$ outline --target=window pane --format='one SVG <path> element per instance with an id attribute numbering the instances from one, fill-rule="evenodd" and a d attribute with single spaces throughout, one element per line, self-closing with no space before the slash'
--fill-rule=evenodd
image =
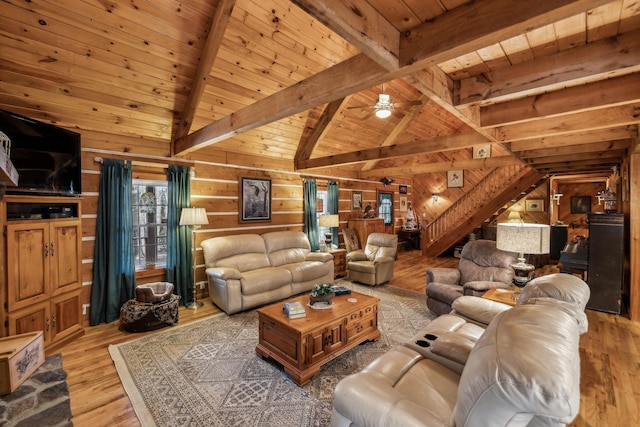
<path id="1" fill-rule="evenodd" d="M 134 247 L 136 269 L 144 269 L 148 264 L 162 265 L 166 264 L 166 238 L 167 230 L 166 226 L 168 207 L 168 189 L 167 182 L 134 180 L 132 195 L 132 214 L 134 225 L 134 237 L 133 241 Z"/>

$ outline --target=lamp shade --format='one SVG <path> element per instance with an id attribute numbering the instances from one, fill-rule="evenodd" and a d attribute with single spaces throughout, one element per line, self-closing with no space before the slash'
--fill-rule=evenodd
<path id="1" fill-rule="evenodd" d="M 199 225 L 208 224 L 208 221 L 205 209 L 203 208 L 182 208 L 181 215 L 179 225 Z"/>
<path id="2" fill-rule="evenodd" d="M 500 250 L 525 254 L 545 254 L 550 252 L 550 226 L 541 224 L 515 223 L 499 223 L 497 226 L 496 248 Z"/>
<path id="3" fill-rule="evenodd" d="M 510 211 L 509 215 L 508 216 L 508 220 L 511 222 L 518 222 L 518 224 L 521 220 L 521 216 L 519 212 L 517 211 Z"/>
<path id="4" fill-rule="evenodd" d="M 328 215 L 321 215 L 319 219 L 319 225 L 322 227 L 338 227 L 339 225 L 339 215 L 335 214 L 330 214 Z"/>

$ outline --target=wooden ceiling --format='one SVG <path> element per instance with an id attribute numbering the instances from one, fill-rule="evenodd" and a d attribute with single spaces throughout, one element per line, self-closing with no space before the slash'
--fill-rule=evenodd
<path id="1" fill-rule="evenodd" d="M 290 0 L 4 0 L 0 15 L 0 108 L 70 127 L 172 142 L 173 155 L 196 158 L 220 151 L 257 155 L 302 171 L 329 167 L 358 172 L 361 177 L 410 176 L 453 169 L 476 169 L 524 162 L 544 173 L 556 174 L 601 171 L 618 164 L 637 136 L 640 119 L 640 0 L 525 1 L 507 0 Z M 396 105 L 391 118 L 379 119 L 370 113 L 383 88 Z M 472 159 L 472 146 L 491 145 L 491 158 Z"/>

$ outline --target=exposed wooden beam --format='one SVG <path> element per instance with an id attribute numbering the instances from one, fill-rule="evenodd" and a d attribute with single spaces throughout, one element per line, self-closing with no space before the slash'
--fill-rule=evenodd
<path id="1" fill-rule="evenodd" d="M 640 92 L 640 72 L 628 75 L 545 93 L 491 105 L 480 107 L 480 115 L 482 127 L 489 127 L 516 122 L 520 122 L 529 120 L 582 111 L 586 111 L 605 107 L 614 106 L 637 102 Z"/>
<path id="2" fill-rule="evenodd" d="M 558 163 L 568 163 L 588 160 L 592 160 L 597 163 L 598 161 L 605 162 L 609 161 L 612 159 L 622 159 L 626 152 L 625 148 L 616 150 L 606 150 L 595 154 L 588 152 L 575 153 L 567 155 L 556 155 L 541 157 L 537 157 L 526 159 L 526 163 L 532 166 L 543 164 Z"/>
<path id="3" fill-rule="evenodd" d="M 383 147 L 393 145 L 397 139 L 408 127 L 414 119 L 420 112 L 429 98 L 423 94 L 418 100 L 422 104 L 412 106 L 409 111 L 393 129 L 389 135 L 385 139 L 381 145 Z M 376 159 L 365 163 L 362 167 L 363 171 L 369 170 L 375 167 L 378 162 Z"/>
<path id="4" fill-rule="evenodd" d="M 538 94 L 546 91 L 555 90 L 571 85 L 577 85 L 619 75 L 629 74 L 640 70 L 640 29 L 619 36 L 602 40 L 530 61 L 499 69 L 460 81 L 456 96 L 455 104 L 460 105 L 478 102 L 502 102 L 512 98 Z"/>
<path id="5" fill-rule="evenodd" d="M 195 116 L 195 112 L 199 104 L 207 84 L 207 81 L 216 58 L 227 26 L 233 10 L 235 6 L 236 0 L 219 0 L 217 7 L 209 26 L 208 35 L 203 47 L 197 69 L 193 79 L 188 99 L 183 110 L 177 127 L 174 131 L 172 142 L 187 135 L 190 129 Z"/>
<path id="6" fill-rule="evenodd" d="M 513 0 L 487 0 L 482 2 L 474 2 L 456 8 L 432 21 L 420 25 L 416 32 L 409 31 L 405 41 L 400 41 L 401 57 L 404 49 L 405 60 L 398 71 L 389 72 L 364 54 L 357 55 L 330 68 L 314 75 L 285 89 L 206 126 L 176 141 L 175 154 L 184 154 L 223 140 L 243 132 L 351 94 L 389 80 L 400 77 L 454 58 L 459 55 L 498 42 L 554 20 L 562 19 L 605 3 L 605 0 L 549 0 L 542 2 L 524 2 Z M 481 14 L 480 19 L 473 14 Z"/>
<path id="7" fill-rule="evenodd" d="M 369 178 L 383 175 L 388 176 L 412 176 L 418 174 L 440 172 L 459 169 L 478 169 L 500 167 L 504 166 L 522 164 L 520 160 L 512 156 L 497 156 L 492 158 L 478 159 L 455 160 L 445 162 L 422 164 L 415 164 L 406 166 L 383 168 L 379 168 L 375 170 L 362 173 L 362 178 Z"/>
<path id="8" fill-rule="evenodd" d="M 356 163 L 373 160 L 394 158 L 434 152 L 444 151 L 472 147 L 472 146 L 486 143 L 486 139 L 475 132 L 468 132 L 457 134 L 444 136 L 422 141 L 418 141 L 385 147 L 379 147 L 331 156 L 298 161 L 298 170 Z"/>
<path id="9" fill-rule="evenodd" d="M 359 49 L 362 53 L 370 58 L 382 67 L 390 71 L 398 70 L 399 41 L 400 35 L 397 29 L 381 15 L 366 0 L 352 0 L 348 2 L 341 0 L 291 0 L 294 3 Z"/>
<path id="10" fill-rule="evenodd" d="M 512 152 L 521 152 L 529 150 L 536 150 L 550 148 L 611 141 L 630 139 L 637 135 L 637 130 L 636 126 L 625 126 L 589 131 L 584 131 L 573 133 L 519 141 L 514 141 L 509 144 Z"/>
<path id="11" fill-rule="evenodd" d="M 294 158 L 294 164 L 301 160 L 305 160 L 310 158 L 317 144 L 330 129 L 334 118 L 344 105 L 347 98 L 345 97 L 331 102 L 327 105 L 314 130 L 308 139 L 301 141 L 298 146 L 296 154 Z"/>
<path id="12" fill-rule="evenodd" d="M 630 144 L 630 139 L 625 140 L 610 141 L 602 142 L 581 144 L 577 146 L 571 145 L 533 150 L 525 150 L 519 153 L 519 157 L 522 159 L 532 159 L 556 156 L 566 156 L 579 153 L 590 153 L 607 152 L 613 150 L 626 150 Z"/>

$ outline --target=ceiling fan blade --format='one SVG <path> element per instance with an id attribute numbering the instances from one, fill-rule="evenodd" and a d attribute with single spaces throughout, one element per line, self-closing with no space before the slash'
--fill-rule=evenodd
<path id="1" fill-rule="evenodd" d="M 422 105 L 423 103 L 424 102 L 417 100 L 413 101 L 409 101 L 399 102 L 395 103 L 395 105 L 400 106 L 405 106 Z"/>
<path id="2" fill-rule="evenodd" d="M 369 105 L 367 106 L 357 106 L 347 107 L 344 109 L 372 109 L 376 107 L 374 106 Z"/>

